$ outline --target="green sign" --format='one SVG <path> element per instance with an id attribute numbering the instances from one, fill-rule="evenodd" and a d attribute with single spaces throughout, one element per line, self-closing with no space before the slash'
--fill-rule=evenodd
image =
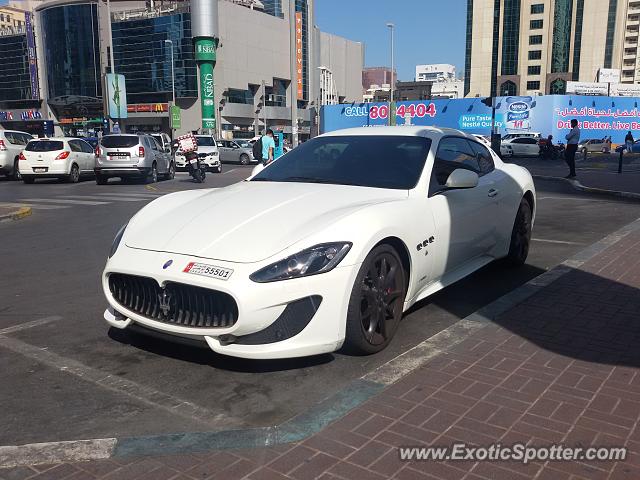
<path id="1" fill-rule="evenodd" d="M 176 105 L 172 105 L 170 108 L 170 118 L 171 128 L 173 129 L 177 129 L 181 128 L 181 112 L 180 107 Z"/>
<path id="2" fill-rule="evenodd" d="M 200 38 L 195 41 L 195 57 L 196 61 L 216 62 L 216 44 L 214 39 L 210 38 Z"/>
<path id="3" fill-rule="evenodd" d="M 207 129 L 216 129 L 214 94 L 214 77 L 213 73 L 214 69 L 213 63 L 206 62 L 199 64 L 200 74 L 200 92 L 202 116 L 202 128 Z"/>

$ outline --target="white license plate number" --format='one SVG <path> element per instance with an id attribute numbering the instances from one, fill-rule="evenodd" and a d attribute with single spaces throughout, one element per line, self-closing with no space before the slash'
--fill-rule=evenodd
<path id="1" fill-rule="evenodd" d="M 190 262 L 185 268 L 182 272 L 186 273 L 214 278 L 222 280 L 227 280 L 232 276 L 233 270 L 221 267 L 193 262 Z"/>
<path id="2" fill-rule="evenodd" d="M 34 168 L 34 172 L 39 173 L 43 173 L 47 171 L 47 168 Z"/>
<path id="3" fill-rule="evenodd" d="M 197 163 L 197 159 L 192 159 L 190 160 L 189 161 L 190 164 L 195 164 Z"/>

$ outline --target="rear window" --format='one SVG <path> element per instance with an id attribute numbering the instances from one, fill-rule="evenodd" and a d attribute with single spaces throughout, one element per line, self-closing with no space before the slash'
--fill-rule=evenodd
<path id="1" fill-rule="evenodd" d="M 197 142 L 198 146 L 216 146 L 216 144 L 215 140 L 211 137 L 196 137 Z"/>
<path id="2" fill-rule="evenodd" d="M 108 148 L 128 148 L 136 146 L 140 141 L 138 136 L 117 136 L 106 136 L 102 138 L 101 143 L 102 146 Z"/>
<path id="3" fill-rule="evenodd" d="M 47 152 L 52 151 L 63 150 L 64 146 L 63 141 L 39 140 L 37 141 L 30 141 L 26 147 L 25 151 L 40 152 Z"/>

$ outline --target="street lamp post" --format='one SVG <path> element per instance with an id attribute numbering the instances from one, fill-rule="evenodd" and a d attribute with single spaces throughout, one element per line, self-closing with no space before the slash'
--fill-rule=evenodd
<path id="1" fill-rule="evenodd" d="M 107 10 L 108 21 L 109 33 L 109 42 L 110 54 L 111 74 L 115 74 L 114 52 L 113 45 L 113 37 L 111 21 L 112 21 L 111 16 L 110 0 L 106 0 Z"/>
<path id="2" fill-rule="evenodd" d="M 172 106 L 176 105 L 175 85 L 174 62 L 174 53 L 173 44 L 172 40 L 166 39 L 165 38 L 164 43 L 170 45 L 171 51 L 171 66 L 172 88 Z M 174 129 L 172 124 L 171 109 L 169 109 L 169 113 L 170 125 L 172 135 L 171 136 L 173 140 L 174 134 Z"/>
<path id="3" fill-rule="evenodd" d="M 395 88 L 394 81 L 394 34 L 395 24 L 391 23 L 387 23 L 386 25 L 390 30 L 391 54 L 391 86 L 389 108 L 389 125 L 393 125 L 395 124 L 393 116 L 396 114 L 392 111 L 394 99 L 394 92 Z"/>

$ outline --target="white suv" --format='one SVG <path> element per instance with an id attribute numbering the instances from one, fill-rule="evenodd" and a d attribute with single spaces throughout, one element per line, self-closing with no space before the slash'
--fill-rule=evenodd
<path id="1" fill-rule="evenodd" d="M 209 170 L 213 172 L 221 173 L 222 169 L 217 143 L 214 137 L 210 135 L 195 135 L 198 146 L 198 156 L 201 162 L 204 162 Z M 175 164 L 177 168 L 186 168 L 186 161 L 184 156 L 178 148 L 175 155 Z"/>
<path id="2" fill-rule="evenodd" d="M 94 175 L 95 152 L 89 143 L 77 138 L 44 138 L 31 140 L 19 157 L 19 167 L 24 183 L 30 184 L 34 182 L 36 178 L 58 178 L 73 183 L 77 183 L 82 175 Z"/>
<path id="3" fill-rule="evenodd" d="M 18 166 L 20 154 L 27 144 L 33 137 L 29 134 L 24 132 L 8 130 L 0 130 L 0 174 L 19 180 L 20 178 L 19 166 Z"/>

